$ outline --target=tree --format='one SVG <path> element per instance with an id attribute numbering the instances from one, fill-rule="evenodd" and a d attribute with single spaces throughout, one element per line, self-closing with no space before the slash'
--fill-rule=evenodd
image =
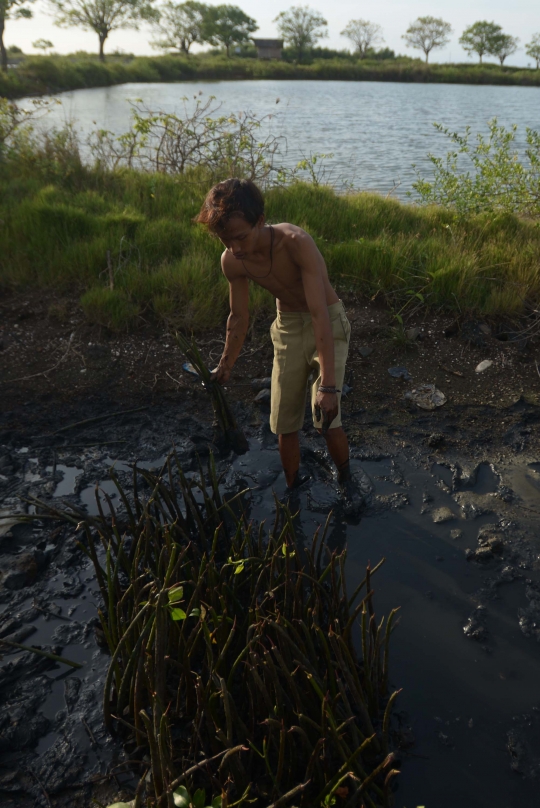
<path id="1" fill-rule="evenodd" d="M 502 33 L 502 27 L 493 22 L 483 21 L 478 21 L 465 29 L 459 41 L 465 51 L 470 55 L 474 53 L 478 54 L 479 58 L 479 63 L 482 64 L 482 59 L 485 54 L 491 54 L 495 41 Z"/>
<path id="2" fill-rule="evenodd" d="M 350 21 L 340 35 L 349 39 L 353 44 L 357 53 L 359 54 L 360 58 L 365 58 L 368 51 L 376 44 L 383 42 L 382 29 L 380 25 L 361 19 Z"/>
<path id="3" fill-rule="evenodd" d="M 258 29 L 256 21 L 244 13 L 239 7 L 231 5 L 208 6 L 204 18 L 202 33 L 203 39 L 210 44 L 225 47 L 227 56 L 230 56 L 230 46 L 248 41 L 251 33 Z"/>
<path id="4" fill-rule="evenodd" d="M 8 62 L 7 53 L 3 39 L 6 20 L 11 19 L 29 18 L 32 17 L 32 10 L 26 7 L 27 4 L 34 2 L 34 0 L 0 0 L 0 61 L 3 72 L 8 70 Z"/>
<path id="5" fill-rule="evenodd" d="M 519 38 L 513 37 L 510 35 L 502 33 L 497 37 L 494 38 L 490 51 L 489 50 L 490 55 L 495 56 L 499 59 L 501 65 L 503 65 L 506 58 L 516 52 L 518 48 Z"/>
<path id="6" fill-rule="evenodd" d="M 532 58 L 536 61 L 536 68 L 540 70 L 540 33 L 535 33 L 530 41 L 526 46 L 526 54 Z"/>
<path id="7" fill-rule="evenodd" d="M 45 52 L 50 49 L 54 47 L 53 43 L 49 40 L 45 39 L 39 39 L 32 43 L 32 47 L 39 50 L 43 50 Z"/>
<path id="8" fill-rule="evenodd" d="M 56 15 L 56 24 L 60 27 L 80 27 L 84 30 L 94 31 L 99 36 L 99 58 L 104 61 L 104 45 L 111 31 L 126 28 L 138 29 L 141 20 L 150 20 L 155 18 L 156 14 L 151 4 L 154 0 L 48 0 Z"/>
<path id="9" fill-rule="evenodd" d="M 158 10 L 158 16 L 152 24 L 155 32 L 163 38 L 151 42 L 152 47 L 167 50 L 177 50 L 185 54 L 189 53 L 190 46 L 195 43 L 201 43 L 203 39 L 203 27 L 208 8 L 206 4 L 191 0 L 179 4 L 169 0 Z"/>
<path id="10" fill-rule="evenodd" d="M 423 51 L 425 55 L 427 64 L 431 50 L 444 47 L 449 42 L 449 38 L 452 31 L 451 25 L 439 18 L 435 18 L 430 16 L 420 17 L 413 23 L 409 27 L 406 32 L 402 37 L 406 42 L 408 46 Z"/>
<path id="11" fill-rule="evenodd" d="M 306 6 L 295 6 L 285 12 L 281 12 L 275 19 L 280 34 L 289 46 L 295 49 L 300 62 L 308 50 L 314 46 L 318 40 L 327 36 L 327 21 L 317 12 Z"/>

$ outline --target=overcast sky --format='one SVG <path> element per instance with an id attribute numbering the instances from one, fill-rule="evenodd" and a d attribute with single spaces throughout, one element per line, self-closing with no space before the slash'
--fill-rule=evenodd
<path id="1" fill-rule="evenodd" d="M 313 0 L 309 5 L 324 15 L 328 22 L 329 37 L 320 43 L 335 48 L 344 48 L 349 43 L 339 35 L 349 20 L 359 18 L 367 19 L 382 25 L 386 45 L 399 53 L 419 54 L 406 48 L 401 36 L 411 22 L 419 16 L 428 15 L 442 18 L 452 24 L 454 31 L 450 44 L 444 49 L 432 52 L 431 61 L 467 61 L 468 57 L 457 42 L 465 27 L 478 20 L 493 20 L 502 26 L 505 32 L 520 38 L 520 50 L 507 60 L 507 64 L 526 65 L 532 61 L 525 55 L 524 46 L 534 33 L 540 31 L 540 4 L 535 0 L 514 0 L 510 3 L 502 0 L 456 0 L 451 4 L 442 0 L 380 0 L 370 5 L 351 0 Z M 97 51 L 97 35 L 76 28 L 60 29 L 55 26 L 44 0 L 40 0 L 33 6 L 34 19 L 7 21 L 5 39 L 7 45 L 17 45 L 29 53 L 33 52 L 32 43 L 39 38 L 52 40 L 56 53 L 68 53 L 78 50 Z M 264 4 L 257 0 L 240 0 L 237 4 L 248 14 L 257 20 L 259 27 L 256 37 L 277 37 L 277 31 L 273 20 L 279 12 L 290 7 L 288 0 L 265 0 Z M 149 47 L 150 31 L 145 25 L 140 31 L 126 30 L 112 32 L 106 45 L 106 51 L 118 49 L 139 54 L 156 53 Z M 218 0 L 210 0 L 210 4 L 218 4 Z"/>

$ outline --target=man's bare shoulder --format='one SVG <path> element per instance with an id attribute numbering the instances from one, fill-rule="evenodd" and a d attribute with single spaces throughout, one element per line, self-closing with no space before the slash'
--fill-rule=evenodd
<path id="1" fill-rule="evenodd" d="M 241 277 L 247 277 L 246 272 L 241 262 L 232 255 L 228 250 L 224 250 L 221 256 L 221 265 L 222 271 L 226 278 L 231 281 Z"/>
<path id="2" fill-rule="evenodd" d="M 290 223 L 281 223 L 273 226 L 275 231 L 279 234 L 279 246 L 291 255 L 292 258 L 297 259 L 307 252 L 311 252 L 315 246 L 313 239 L 307 232 L 300 227 Z"/>

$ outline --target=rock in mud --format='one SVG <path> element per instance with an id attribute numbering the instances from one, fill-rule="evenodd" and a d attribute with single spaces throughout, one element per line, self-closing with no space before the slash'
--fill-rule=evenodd
<path id="1" fill-rule="evenodd" d="M 404 397 L 406 401 L 410 401 L 423 410 L 431 411 L 444 405 L 447 400 L 446 396 L 432 384 L 423 384 L 412 390 L 407 392 Z"/>
<path id="2" fill-rule="evenodd" d="M 271 377 L 264 377 L 266 378 L 254 379 L 251 382 L 251 387 L 256 390 L 271 390 Z"/>
<path id="3" fill-rule="evenodd" d="M 450 536 L 452 540 L 456 540 L 460 539 L 463 535 L 463 531 L 460 529 L 455 529 L 450 531 Z"/>
<path id="4" fill-rule="evenodd" d="M 434 523 L 443 523 L 455 519 L 455 515 L 450 508 L 446 507 L 442 507 L 436 509 L 432 511 L 432 519 Z"/>
<path id="5" fill-rule="evenodd" d="M 409 382 L 412 378 L 408 371 L 405 367 L 399 366 L 388 368 L 388 372 L 393 378 L 402 379 Z"/>
<path id="6" fill-rule="evenodd" d="M 486 613 L 485 607 L 480 605 L 474 611 L 469 617 L 463 628 L 464 635 L 468 638 L 481 642 L 485 640 L 487 636 L 487 630 L 485 625 Z"/>
<path id="7" fill-rule="evenodd" d="M 364 358 L 366 358 L 370 356 L 373 352 L 374 348 L 371 346 L 362 346 L 358 348 L 358 353 Z"/>
<path id="8" fill-rule="evenodd" d="M 479 373 L 483 372 L 493 365 L 493 361 L 491 360 L 484 360 L 478 364 L 475 369 L 475 373 Z"/>
<path id="9" fill-rule="evenodd" d="M 269 404 L 271 400 L 271 393 L 270 389 L 261 389 L 260 391 L 254 399 L 254 402 L 258 404 Z"/>

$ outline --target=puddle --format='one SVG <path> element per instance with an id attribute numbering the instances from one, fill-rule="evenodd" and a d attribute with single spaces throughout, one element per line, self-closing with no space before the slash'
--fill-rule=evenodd
<path id="1" fill-rule="evenodd" d="M 101 506 L 105 513 L 108 513 L 108 505 L 105 496 L 107 494 L 116 508 L 118 498 L 118 491 L 113 481 L 109 479 L 99 480 L 99 488 L 98 495 Z M 96 486 L 92 485 L 82 490 L 80 494 L 80 498 L 81 502 L 90 515 L 99 515 L 99 509 L 96 500 Z"/>
<path id="2" fill-rule="evenodd" d="M 490 465 L 486 463 L 481 463 L 477 470 L 476 479 L 472 489 L 475 493 L 482 494 L 492 493 L 496 491 L 499 483 L 499 477 L 493 470 Z"/>
<path id="3" fill-rule="evenodd" d="M 67 496 L 73 494 L 75 490 L 77 478 L 83 474 L 83 470 L 73 466 L 68 466 L 61 464 L 57 464 L 56 471 L 63 473 L 63 478 L 56 486 L 53 496 L 56 497 Z M 52 474 L 53 466 L 47 466 L 46 471 Z"/>

